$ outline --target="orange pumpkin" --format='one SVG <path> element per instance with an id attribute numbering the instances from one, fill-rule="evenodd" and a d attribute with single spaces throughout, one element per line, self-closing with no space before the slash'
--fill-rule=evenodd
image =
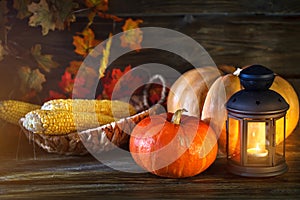
<path id="1" fill-rule="evenodd" d="M 129 148 L 133 158 L 136 162 L 138 164 L 146 170 L 159 176 L 173 178 L 181 178 L 194 176 L 202 172 L 212 164 L 216 158 L 217 152 L 217 140 L 214 132 L 207 124 L 195 117 L 184 115 L 182 115 L 183 110 L 178 110 L 174 114 L 170 113 L 151 116 L 138 123 L 131 134 Z"/>
<path id="2" fill-rule="evenodd" d="M 225 124 L 227 115 L 225 104 L 230 97 L 236 92 L 242 89 L 240 82 L 238 77 L 232 74 L 227 74 L 227 75 L 219 77 L 212 85 L 206 97 L 203 108 L 202 113 L 202 120 L 206 121 L 210 121 L 210 125 L 212 126 L 219 138 L 218 140 L 219 144 L 219 149 L 222 153 L 226 153 L 226 128 Z M 293 87 L 284 79 L 278 75 L 276 75 L 275 79 L 270 89 L 275 91 L 282 95 L 290 106 L 286 116 L 286 137 L 288 137 L 293 131 L 297 125 L 299 118 L 299 102 L 298 97 Z M 231 134 L 234 135 L 237 137 L 231 137 L 231 141 L 232 146 L 238 145 L 238 130 L 234 124 L 229 124 L 231 130 L 235 130 L 237 134 Z M 283 137 L 276 137 L 276 142 L 279 143 L 283 141 Z M 277 129 L 283 130 L 284 127 L 277 127 Z"/>

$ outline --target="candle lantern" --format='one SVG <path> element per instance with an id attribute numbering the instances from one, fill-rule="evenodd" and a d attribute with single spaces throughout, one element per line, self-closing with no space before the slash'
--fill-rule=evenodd
<path id="1" fill-rule="evenodd" d="M 267 68 L 260 65 L 253 65 L 242 70 L 239 75 L 240 81 L 244 89 L 232 95 L 226 104 L 228 115 L 226 124 L 227 126 L 227 153 L 228 169 L 231 173 L 243 176 L 254 177 L 264 177 L 275 176 L 286 172 L 288 167 L 285 161 L 285 135 L 286 113 L 290 106 L 281 95 L 274 91 L 269 89 L 273 82 L 275 75 L 272 71 Z M 283 138 L 283 141 L 279 141 L 278 138 Z"/>

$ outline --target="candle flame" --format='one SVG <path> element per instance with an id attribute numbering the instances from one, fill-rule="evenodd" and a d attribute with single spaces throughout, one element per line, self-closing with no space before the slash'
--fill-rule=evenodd
<path id="1" fill-rule="evenodd" d="M 260 151 L 262 149 L 259 147 L 259 143 L 256 143 L 256 145 L 255 149 L 258 151 Z"/>

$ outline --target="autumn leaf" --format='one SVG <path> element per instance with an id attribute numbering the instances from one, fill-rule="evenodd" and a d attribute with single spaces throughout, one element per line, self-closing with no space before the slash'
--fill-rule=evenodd
<path id="1" fill-rule="evenodd" d="M 53 56 L 48 54 L 43 55 L 41 52 L 41 46 L 42 45 L 38 44 L 31 48 L 31 53 L 35 59 L 38 64 L 39 67 L 47 72 L 50 72 L 51 69 L 54 68 L 58 67 L 58 63 L 57 63 L 54 61 L 52 59 Z"/>
<path id="2" fill-rule="evenodd" d="M 14 8 L 18 11 L 17 16 L 19 19 L 23 19 L 29 16 L 30 16 L 31 12 L 28 11 L 28 9 L 27 5 L 31 4 L 32 2 L 32 0 L 14 0 L 13 5 Z"/>
<path id="3" fill-rule="evenodd" d="M 58 1 L 58 0 L 53 1 L 49 1 L 49 5 L 46 0 L 40 0 L 40 2 L 38 3 L 32 2 L 32 3 L 28 5 L 28 11 L 33 14 L 32 15 L 29 20 L 29 25 L 33 27 L 40 26 L 42 27 L 42 33 L 43 35 L 47 35 L 49 31 L 49 30 L 53 30 L 57 29 L 62 30 L 65 28 L 65 24 L 69 25 L 70 23 L 75 21 L 75 16 L 73 13 L 73 9 L 77 7 L 78 5 L 71 0 Z"/>
<path id="4" fill-rule="evenodd" d="M 93 8 L 97 10 L 98 11 L 107 11 L 108 9 L 108 0 L 85 0 L 85 5 L 89 8 Z"/>
<path id="5" fill-rule="evenodd" d="M 72 78 L 72 74 L 66 71 L 65 71 L 64 75 L 61 77 L 61 81 L 59 82 L 59 86 L 63 92 L 68 94 L 72 93 L 73 88 L 74 84 L 74 79 Z"/>
<path id="6" fill-rule="evenodd" d="M 73 75 L 76 75 L 79 69 L 83 62 L 82 61 L 78 61 L 75 60 L 71 61 L 69 67 L 65 68 L 67 69 L 65 70 Z"/>
<path id="7" fill-rule="evenodd" d="M 31 68 L 27 66 L 23 67 L 21 67 L 18 72 L 21 82 L 21 89 L 20 87 L 21 92 L 26 93 L 27 93 L 33 90 L 37 92 L 39 92 L 43 89 L 42 85 L 46 80 L 45 76 L 38 70 L 40 69 L 31 70 Z"/>
<path id="8" fill-rule="evenodd" d="M 141 48 L 141 43 L 143 38 L 143 34 L 139 27 L 139 24 L 143 22 L 143 21 L 139 19 L 134 21 L 130 18 L 128 19 L 127 19 L 123 27 L 122 28 L 124 32 L 120 38 L 121 40 L 121 46 L 124 47 L 128 47 L 133 50 L 137 50 Z"/>
<path id="9" fill-rule="evenodd" d="M 65 25 L 69 26 L 71 22 L 75 22 L 76 18 L 76 17 L 73 12 L 74 9 L 78 7 L 78 5 L 76 2 L 75 4 L 73 0 L 68 0 L 58 1 L 56 0 L 51 6 L 51 11 L 53 14 L 53 19 L 55 23 L 55 27 L 59 30 L 64 30 L 65 26 Z"/>
<path id="10" fill-rule="evenodd" d="M 92 91 L 91 89 L 95 84 L 97 80 L 98 76 L 95 70 L 92 68 L 86 65 L 80 61 L 70 61 L 70 66 L 66 68 L 65 72 L 61 78 L 61 81 L 59 82 L 59 86 L 62 92 L 70 97 L 73 93 L 76 97 L 84 97 Z M 81 66 L 83 67 L 80 72 L 80 74 L 76 74 Z M 76 80 L 76 88 L 74 88 L 74 84 Z"/>
<path id="11" fill-rule="evenodd" d="M 111 71 L 109 71 L 104 75 L 106 76 L 101 79 L 102 86 L 103 84 L 103 89 L 102 93 L 99 98 L 102 98 L 111 99 L 114 92 L 114 98 L 121 98 L 125 96 L 130 96 L 134 90 L 135 90 L 137 85 L 142 85 L 142 77 L 136 76 L 130 73 L 131 74 L 127 74 L 126 73 L 131 70 L 131 66 L 129 64 L 123 71 L 120 69 L 115 68 Z M 126 76 L 126 80 L 125 78 L 120 81 L 120 80 L 125 73 L 126 74 Z"/>
<path id="12" fill-rule="evenodd" d="M 29 25 L 33 27 L 40 26 L 42 27 L 42 34 L 44 35 L 48 34 L 49 30 L 55 30 L 55 22 L 53 21 L 52 14 L 49 9 L 49 6 L 46 0 L 40 0 L 40 2 L 38 3 L 36 3 L 32 2 L 29 6 L 28 4 L 28 11 L 32 13 L 32 15 L 29 20 Z"/>
<path id="13" fill-rule="evenodd" d="M 95 35 L 92 29 L 88 28 L 86 29 L 84 29 L 83 32 L 75 36 L 73 36 L 73 44 L 75 47 L 75 51 L 76 53 L 85 57 L 90 53 L 92 53 L 93 49 L 100 43 L 100 41 L 95 39 Z M 95 51 L 94 53 L 96 54 Z"/>
<path id="14" fill-rule="evenodd" d="M 112 34 L 110 34 L 109 37 L 109 39 L 107 40 L 105 49 L 103 49 L 103 55 L 99 69 L 99 79 L 102 79 L 100 78 L 104 77 L 105 72 L 108 64 L 110 52 L 110 49 L 112 41 Z"/>

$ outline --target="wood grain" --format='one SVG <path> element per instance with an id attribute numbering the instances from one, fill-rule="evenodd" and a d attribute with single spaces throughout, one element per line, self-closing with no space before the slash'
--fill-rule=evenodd
<path id="1" fill-rule="evenodd" d="M 243 1 L 190 1 L 189 3 L 177 1 L 141 1 L 130 0 L 124 9 L 130 11 L 129 5 L 143 9 L 150 8 L 149 12 L 155 12 L 151 8 L 161 7 L 162 9 L 171 10 L 182 8 L 185 15 L 173 15 L 169 14 L 148 16 L 146 10 L 141 10 L 142 27 L 159 27 L 171 29 L 187 35 L 195 40 L 204 47 L 217 65 L 233 65 L 238 67 L 258 63 L 266 66 L 285 78 L 295 80 L 300 78 L 300 70 L 298 66 L 300 55 L 300 14 L 294 11 L 292 16 L 272 15 L 257 15 L 253 14 L 221 15 L 210 13 L 206 15 L 195 15 L 189 12 L 203 4 L 207 6 L 207 11 L 213 11 L 213 5 L 220 9 L 233 7 L 242 2 L 250 6 L 256 6 Z M 13 16 L 9 16 L 11 27 L 9 32 L 8 43 L 10 50 L 10 54 L 0 65 L 0 85 L 5 85 L 0 91 L 0 98 L 4 99 L 8 97 L 18 98 L 18 92 L 19 80 L 16 71 L 20 65 L 29 66 L 36 66 L 30 55 L 29 50 L 36 44 L 42 44 L 42 54 L 52 54 L 55 61 L 59 63 L 60 67 L 46 74 L 47 82 L 43 85 L 44 89 L 39 97 L 40 101 L 46 98 L 49 90 L 59 91 L 58 83 L 70 61 L 83 59 L 73 52 L 72 37 L 76 32 L 80 32 L 85 27 L 87 19 L 83 17 L 77 18 L 77 22 L 71 25 L 70 30 L 50 32 L 47 36 L 42 36 L 40 28 L 29 27 L 26 20 L 18 20 Z M 109 68 L 124 67 L 130 64 L 134 67 L 142 64 L 154 62 L 167 65 L 182 73 L 193 67 L 187 61 L 169 52 L 164 52 L 150 49 L 138 52 L 131 52 L 114 61 Z M 97 39 L 106 39 L 110 32 L 117 33 L 122 31 L 123 22 L 117 23 L 107 20 L 97 18 L 92 26 Z M 294 5 L 293 9 L 299 9 L 294 0 L 285 5 Z M 300 87 L 297 81 L 293 83 L 299 95 Z M 271 4 L 280 4 L 281 1 L 267 1 Z M 179 42 L 167 38 L 166 42 Z M 112 5 L 118 1 L 111 1 Z M 6 85 L 9 80 L 11 84 Z M 289 7 L 288 11 L 293 11 Z M 122 5 L 117 7 L 121 9 Z"/>
<path id="2" fill-rule="evenodd" d="M 128 170 L 128 167 L 135 167 L 128 164 L 128 158 L 122 158 L 115 161 L 120 167 L 121 171 L 117 171 L 109 167 L 102 164 L 91 156 L 75 157 L 62 156 L 51 154 L 38 150 L 35 157 L 22 156 L 17 159 L 14 157 L 3 157 L 5 150 L 1 149 L 0 164 L 0 199 L 9 199 L 28 198 L 33 199 L 48 198 L 60 198 L 67 199 L 77 197 L 75 198 L 126 199 L 183 199 L 194 198 L 235 199 L 248 198 L 255 199 L 296 199 L 300 197 L 300 153 L 299 149 L 300 143 L 299 127 L 287 140 L 287 162 L 289 166 L 289 171 L 282 175 L 269 178 L 248 178 L 236 176 L 231 174 L 226 171 L 226 160 L 223 158 L 218 158 L 208 170 L 194 177 L 182 179 L 170 179 L 158 177 L 149 173 L 135 173 L 121 172 Z M 29 150 L 23 145 L 19 151 Z M 7 128 L 18 130 L 17 127 L 8 126 Z"/>
<path id="3" fill-rule="evenodd" d="M 190 1 L 170 0 L 165 1 L 157 0 L 129 0 L 125 1 L 119 0 L 109 0 L 110 12 L 123 16 L 138 16 L 153 15 L 151 16 L 160 15 L 171 15 L 194 14 L 202 15 L 213 14 L 225 15 L 232 14 L 260 14 L 269 15 L 278 14 L 276 15 L 285 14 L 292 14 L 299 13 L 300 9 L 299 1 L 295 0 L 284 1 L 272 0 L 243 0 L 239 1 L 223 0 L 188 0 Z"/>

